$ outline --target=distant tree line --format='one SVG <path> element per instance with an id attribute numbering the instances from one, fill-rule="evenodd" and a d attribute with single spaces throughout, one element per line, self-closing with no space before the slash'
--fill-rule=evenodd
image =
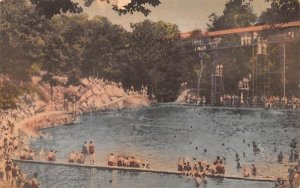
<path id="1" fill-rule="evenodd" d="M 159 100 L 168 101 L 174 100 L 179 93 L 181 82 L 188 82 L 191 87 L 195 87 L 197 83 L 199 59 L 197 53 L 191 52 L 187 53 L 186 49 L 190 47 L 187 43 L 182 43 L 179 37 L 180 33 L 176 25 L 160 21 L 154 22 L 147 20 L 139 23 L 131 24 L 131 33 L 118 25 L 112 24 L 107 18 L 98 16 L 90 20 L 86 14 L 70 14 L 66 12 L 78 13 L 82 11 L 77 3 L 71 3 L 67 0 L 59 1 L 48 0 L 40 1 L 30 0 L 31 4 L 26 0 L 2 0 L 0 4 L 0 73 L 9 75 L 12 79 L 25 82 L 41 70 L 47 71 L 44 80 L 56 85 L 52 78 L 55 75 L 64 75 L 69 77 L 69 84 L 78 84 L 78 80 L 83 77 L 92 76 L 99 77 L 123 83 L 124 87 L 128 88 L 132 86 L 138 90 L 142 85 L 147 85 L 149 93 L 156 95 Z M 257 23 L 273 23 L 299 20 L 299 4 L 298 0 L 278 1 L 271 1 L 272 6 L 265 11 L 258 17 L 252 12 L 251 1 L 241 0 L 230 0 L 226 5 L 222 15 L 211 14 L 208 26 L 210 31 L 238 27 L 242 27 Z M 205 57 L 208 64 L 204 73 L 202 87 L 209 92 L 210 85 L 209 75 L 216 60 L 228 65 L 228 69 L 224 70 L 228 77 L 226 88 L 231 91 L 235 86 L 238 79 L 249 72 L 252 55 L 251 49 L 243 49 L 229 50 L 213 54 L 207 54 Z M 288 64 L 288 70 L 295 71 L 299 70 L 299 42 L 287 47 L 287 56 L 292 58 Z M 146 5 L 148 1 L 133 1 L 121 14 L 129 12 L 140 11 L 145 14 L 150 13 L 138 7 Z M 276 69 L 280 69 L 281 57 L 276 46 L 272 50 L 272 66 Z M 295 82 L 295 76 L 288 75 L 289 83 Z M 160 1 L 154 0 L 150 5 L 155 6 L 159 5 Z M 5 93 L 5 87 L 1 85 L 1 93 Z M 288 13 L 289 17 L 275 16 Z M 1 94 L 0 102 L 6 100 Z M 246 66 L 240 66 L 240 62 L 244 62 Z M 85 1 L 89 4 L 94 1 Z M 274 79 L 275 83 L 279 77 Z"/>

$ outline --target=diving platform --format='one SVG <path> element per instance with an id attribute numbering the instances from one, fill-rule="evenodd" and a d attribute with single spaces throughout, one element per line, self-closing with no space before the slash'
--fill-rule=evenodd
<path id="1" fill-rule="evenodd" d="M 143 168 L 125 167 L 115 166 L 101 165 L 97 163 L 93 165 L 87 164 L 69 163 L 65 161 L 61 160 L 53 161 L 54 162 L 49 161 L 35 160 L 29 160 L 13 159 L 14 162 L 23 163 L 41 164 L 44 165 L 53 165 L 60 166 L 73 167 L 86 168 L 104 170 L 109 170 L 113 171 L 114 170 L 121 171 L 138 172 L 153 173 L 171 175 L 186 175 L 183 173 L 178 171 L 174 171 L 164 170 Z M 246 177 L 230 175 L 224 174 L 226 175 L 214 174 L 207 174 L 207 177 L 212 178 L 223 178 L 228 179 L 243 180 L 250 181 L 271 182 L 275 182 L 275 177 L 266 177 L 260 176 L 250 177 Z"/>

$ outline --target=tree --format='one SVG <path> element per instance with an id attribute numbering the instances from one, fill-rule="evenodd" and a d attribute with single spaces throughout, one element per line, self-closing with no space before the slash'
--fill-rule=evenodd
<path id="1" fill-rule="evenodd" d="M 34 5 L 35 9 L 40 15 L 44 15 L 46 18 L 50 18 L 57 14 L 69 12 L 74 13 L 80 13 L 83 11 L 82 7 L 79 6 L 79 3 L 76 3 L 71 0 L 30 0 L 30 2 Z"/>
<path id="2" fill-rule="evenodd" d="M 61 74 L 69 76 L 72 75 L 73 77 L 76 72 L 76 76 L 80 76 L 80 69 L 77 69 L 80 65 L 85 42 L 85 32 L 86 22 L 88 22 L 88 17 L 85 15 L 77 15 L 69 16 L 62 14 L 63 15 L 54 16 L 51 20 L 51 25 L 49 29 L 49 33 L 44 50 L 43 67 L 46 70 L 50 73 L 57 75 Z"/>
<path id="3" fill-rule="evenodd" d="M 38 63 L 43 54 L 41 49 L 45 46 L 45 31 L 46 25 L 50 23 L 42 17 L 41 17 L 34 11 L 33 7 L 28 4 L 26 0 L 4 0 L 0 2 L 0 48 L 1 65 L 0 63 L 0 73 L 9 74 L 14 79 L 24 80 L 28 80 L 30 76 L 32 66 L 34 63 Z"/>
<path id="4" fill-rule="evenodd" d="M 297 0 L 266 0 L 267 2 L 271 2 L 271 7 L 266 9 L 266 11 L 262 12 L 262 13 L 259 18 L 259 22 L 263 23 L 272 24 L 279 23 L 283 23 L 291 21 L 299 21 L 300 19 L 300 2 Z"/>
<path id="5" fill-rule="evenodd" d="M 222 64 L 224 68 L 223 75 L 224 73 L 224 81 L 225 93 L 235 94 L 237 90 L 237 85 L 238 81 L 244 77 L 248 77 L 249 73 L 251 73 L 251 67 L 253 60 L 252 51 L 252 47 L 245 47 L 241 48 L 232 48 L 216 51 L 209 52 L 211 64 L 207 69 L 204 82 L 205 80 L 204 86 L 211 87 L 211 82 L 210 78 L 211 74 L 215 72 L 216 64 Z M 208 25 L 208 29 L 211 31 L 234 28 L 244 27 L 252 25 L 256 20 L 256 16 L 253 12 L 251 4 L 251 0 L 229 0 L 226 4 L 222 15 L 218 16 L 214 13 L 210 15 L 210 22 Z M 221 43 L 240 43 L 240 36 L 236 34 L 237 35 L 230 35 L 223 37 Z M 205 89 L 209 91 L 209 88 Z"/>
<path id="6" fill-rule="evenodd" d="M 113 10 L 117 11 L 120 15 L 129 13 L 133 14 L 135 12 L 140 12 L 144 14 L 146 16 L 151 12 L 150 9 L 145 5 L 149 5 L 155 7 L 159 5 L 161 3 L 160 0 L 131 0 L 131 2 L 126 5 L 125 6 L 121 8 L 116 5 L 113 5 Z"/>
<path id="7" fill-rule="evenodd" d="M 120 15 L 129 13 L 133 14 L 135 12 L 141 12 L 146 16 L 152 11 L 146 6 L 149 5 L 155 7 L 159 5 L 161 3 L 160 0 L 130 0 L 130 2 L 126 5 L 123 7 L 118 7 L 118 5 L 114 5 L 112 6 L 113 10 L 117 11 Z M 96 0 L 84 0 L 85 2 L 85 6 L 89 6 Z M 105 1 L 110 4 L 110 0 L 102 0 L 100 1 Z"/>
<path id="8" fill-rule="evenodd" d="M 135 88 L 140 86 L 141 83 L 148 86 L 149 91 L 153 91 L 159 100 L 168 101 L 174 100 L 178 95 L 181 83 L 187 80 L 190 75 L 190 72 L 193 72 L 192 68 L 195 61 L 190 61 L 189 56 L 192 54 L 183 54 L 183 48 L 179 42 L 179 31 L 176 25 L 161 22 L 153 22 L 146 20 L 140 23 L 134 24 L 131 26 L 133 30 L 131 37 L 129 62 L 130 62 L 127 69 L 128 73 L 127 75 L 132 75 L 127 78 L 127 83 L 132 84 Z"/>
<path id="9" fill-rule="evenodd" d="M 102 77 L 109 79 L 116 80 L 119 75 L 120 70 L 119 70 L 122 65 L 124 58 L 121 57 L 124 56 L 124 50 L 127 43 L 128 45 L 128 37 L 129 33 L 121 27 L 117 25 L 113 25 L 108 19 L 103 17 L 98 16 L 87 22 L 85 33 L 85 37 L 84 50 L 82 56 L 83 60 L 81 64 L 81 70 L 83 70 L 85 76 L 90 75 Z"/>
<path id="10" fill-rule="evenodd" d="M 213 31 L 218 30 L 233 28 L 250 26 L 252 24 L 256 21 L 256 16 L 253 12 L 253 10 L 251 4 L 251 0 L 230 0 L 225 4 L 225 8 L 223 12 L 223 15 L 219 16 L 218 16 L 214 13 L 212 13 L 209 17 L 210 24 L 207 24 L 208 28 L 209 31 Z"/>
<path id="11" fill-rule="evenodd" d="M 269 62 L 272 73 L 270 83 L 271 81 L 271 90 L 273 94 L 284 96 L 282 90 L 284 80 L 283 79 L 283 63 L 284 53 L 283 46 L 285 46 L 286 76 L 286 94 L 290 96 L 296 94 L 299 80 L 299 73 L 300 69 L 299 65 L 300 61 L 299 55 L 300 45 L 300 41 L 296 40 L 291 42 L 286 42 L 281 36 L 281 43 L 274 44 L 270 44 L 268 48 L 268 52 Z M 262 13 L 259 18 L 259 22 L 262 23 L 271 25 L 270 29 L 263 31 L 263 37 L 268 38 L 274 35 L 285 36 L 280 26 L 284 23 L 294 21 L 300 21 L 300 2 L 297 0 L 266 0 L 267 2 L 271 2 L 271 6 Z"/>
<path id="12" fill-rule="evenodd" d="M 62 13 L 68 13 L 66 12 L 75 13 L 81 13 L 83 10 L 79 3 L 74 2 L 71 0 L 30 0 L 30 2 L 34 5 L 35 9 L 40 15 L 44 15 L 47 18 L 51 18 L 55 15 Z M 129 13 L 133 14 L 135 12 L 140 12 L 147 16 L 151 11 L 148 7 L 148 5 L 155 7 L 159 5 L 161 3 L 160 0 L 131 0 L 128 4 L 123 7 L 118 7 L 118 5 L 114 4 L 112 5 L 112 9 L 118 12 L 120 15 Z M 89 6 L 96 0 L 84 0 L 84 2 L 85 6 Z M 100 0 L 102 1 L 106 1 L 107 3 L 111 3 L 110 0 Z"/>

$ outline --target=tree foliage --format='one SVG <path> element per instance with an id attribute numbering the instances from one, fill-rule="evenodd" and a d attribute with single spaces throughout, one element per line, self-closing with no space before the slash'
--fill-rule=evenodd
<path id="1" fill-rule="evenodd" d="M 79 3 L 74 2 L 71 0 L 30 0 L 30 2 L 34 5 L 35 9 L 40 15 L 44 15 L 47 18 L 51 18 L 55 15 L 68 12 L 73 13 L 80 13 L 84 10 L 83 9 L 79 4 Z M 130 0 L 132 1 L 123 7 L 118 7 L 118 6 L 114 4 L 112 5 L 112 9 L 116 11 L 121 15 L 129 13 L 133 14 L 135 12 L 140 12 L 146 16 L 152 11 L 149 8 L 149 6 L 155 7 L 159 5 L 161 3 L 160 0 Z M 84 0 L 84 5 L 88 7 L 92 5 L 92 3 L 96 0 Z M 105 1 L 109 4 L 113 3 L 109 0 L 102 0 L 100 1 Z"/>
<path id="2" fill-rule="evenodd" d="M 131 35 L 131 52 L 130 61 L 133 65 L 129 65 L 128 69 L 129 71 L 139 73 L 134 76 L 127 78 L 132 80 L 135 85 L 138 85 L 140 81 L 148 86 L 148 88 L 156 94 L 160 99 L 167 100 L 173 100 L 178 94 L 180 83 L 187 80 L 193 70 L 192 71 L 193 63 L 198 62 L 189 54 L 183 54 L 183 48 L 178 43 L 179 35 L 179 31 L 176 25 L 160 22 L 153 22 L 146 20 L 146 21 L 131 25 L 133 31 Z M 189 58 L 194 60 L 188 66 Z"/>
<path id="3" fill-rule="evenodd" d="M 31 66 L 42 58 L 43 54 L 41 49 L 45 46 L 45 41 L 46 29 L 49 22 L 42 17 L 37 15 L 32 7 L 28 5 L 26 0 L 4 0 L 0 2 L 0 48 L 1 65 L 0 63 L 0 73 L 8 74 L 13 75 L 16 79 L 26 80 L 31 72 Z"/>
<path id="4" fill-rule="evenodd" d="M 244 27 L 249 26 L 255 22 L 256 20 L 256 16 L 253 12 L 253 9 L 251 5 L 251 0 L 229 0 L 225 5 L 225 7 L 222 15 L 218 16 L 214 13 L 209 16 L 209 19 L 210 23 L 206 26 L 208 26 L 208 30 L 212 31 L 226 29 L 240 27 Z"/>
<path id="5" fill-rule="evenodd" d="M 266 0 L 266 1 L 271 3 L 271 7 L 266 9 L 260 16 L 259 18 L 259 22 L 264 23 L 272 24 L 279 23 L 283 23 L 291 21 L 299 21 L 300 19 L 300 4 L 299 0 Z"/>
<path id="6" fill-rule="evenodd" d="M 253 61 L 252 48 L 245 47 L 243 48 L 231 48 L 223 50 L 210 52 L 211 60 L 212 65 L 207 67 L 209 75 L 206 75 L 207 79 L 205 80 L 208 92 L 211 85 L 210 74 L 214 73 L 217 64 L 223 64 L 224 68 L 224 77 L 225 93 L 232 93 L 232 91 L 237 91 L 237 84 L 243 77 L 247 77 L 251 71 L 251 65 Z M 256 16 L 253 12 L 251 1 L 243 0 L 229 0 L 226 4 L 222 15 L 218 16 L 214 13 L 210 15 L 210 22 L 208 25 L 208 29 L 211 31 L 241 27 L 251 26 L 256 20 Z M 224 37 L 221 42 L 225 44 L 229 42 L 239 43 L 240 39 L 240 35 L 232 35 Z"/>
<path id="7" fill-rule="evenodd" d="M 118 7 L 117 5 L 113 5 L 113 10 L 117 11 L 120 15 L 129 13 L 132 14 L 135 12 L 140 12 L 144 14 L 145 16 L 150 15 L 148 14 L 152 12 L 151 11 L 148 7 L 147 5 L 149 5 L 153 7 L 155 7 L 159 5 L 161 3 L 160 0 L 131 0 L 131 2 L 123 7 L 123 8 Z"/>
<path id="8" fill-rule="evenodd" d="M 299 84 L 300 74 L 299 57 L 300 45 L 300 41 L 296 40 L 292 42 L 285 42 L 274 44 L 269 45 L 268 50 L 268 59 L 270 66 L 271 73 L 270 77 L 271 87 L 271 92 L 278 95 L 283 95 L 283 88 L 282 90 L 283 82 L 283 60 L 284 56 L 283 49 L 284 44 L 286 48 L 285 58 L 286 56 L 286 91 L 287 95 L 295 95 L 297 91 L 297 87 Z M 269 7 L 259 16 L 258 22 L 266 24 L 270 24 L 272 27 L 268 30 L 264 31 L 264 37 L 271 36 L 276 33 L 280 35 L 281 31 L 280 25 L 287 22 L 300 20 L 300 2 L 297 0 L 265 0 L 271 3 L 270 9 Z"/>
<path id="9" fill-rule="evenodd" d="M 79 6 L 79 3 L 76 3 L 71 0 L 30 0 L 30 2 L 34 5 L 35 9 L 40 15 L 44 15 L 46 18 L 50 18 L 57 14 L 69 12 L 74 13 L 80 13 L 83 11 L 82 7 Z"/>
<path id="10" fill-rule="evenodd" d="M 252 66 L 256 69 L 254 77 L 256 88 L 257 95 L 270 94 L 282 96 L 283 75 L 282 71 L 283 61 L 283 43 L 279 44 L 268 44 L 268 55 L 260 55 L 256 56 L 256 48 L 247 47 L 218 51 L 210 53 L 214 60 L 215 64 L 222 63 L 224 66 L 225 89 L 231 91 L 236 91 L 237 83 L 241 78 L 246 76 L 253 71 Z M 266 9 L 257 20 L 252 11 L 251 1 L 239 0 L 231 0 L 226 4 L 222 15 L 218 16 L 213 13 L 210 17 L 210 23 L 208 26 L 210 31 L 232 28 L 249 26 L 256 22 L 269 24 L 282 23 L 299 20 L 299 1 L 295 0 L 267 0 L 267 2 L 271 2 L 271 7 Z M 299 53 L 295 52 L 299 50 L 299 41 L 295 41 L 292 43 L 286 43 L 286 90 L 288 95 L 292 95 L 295 94 L 299 72 Z M 263 32 L 263 37 L 267 38 L 277 33 L 281 33 L 281 28 L 275 28 L 271 27 L 271 29 Z M 239 42 L 240 35 L 223 37 L 222 42 L 234 41 Z M 266 84 L 269 87 L 265 88 Z"/>
<path id="11" fill-rule="evenodd" d="M 2 0 L 0 4 L 0 74 L 9 75 L 13 80 L 26 81 L 40 70 L 48 72 L 43 79 L 52 85 L 56 85 L 54 76 L 59 75 L 69 76 L 69 84 L 78 84 L 79 78 L 91 76 L 99 77 L 123 83 L 126 88 L 132 87 L 139 89 L 141 85 L 148 86 L 149 94 L 154 94 L 162 101 L 173 101 L 178 94 L 181 82 L 188 82 L 190 86 L 196 88 L 200 66 L 199 58 L 191 45 L 181 41 L 179 37 L 180 31 L 176 25 L 163 22 L 155 22 L 147 20 L 131 25 L 132 32 L 127 31 L 119 25 L 112 24 L 107 18 L 98 16 L 90 20 L 86 14 L 64 14 L 66 9 L 60 9 L 56 11 L 45 10 L 39 8 L 38 3 L 48 2 L 32 0 L 33 4 L 29 4 L 27 0 Z M 251 73 L 251 67 L 254 60 L 252 48 L 247 47 L 208 52 L 204 57 L 205 66 L 202 77 L 201 87 L 207 97 L 211 88 L 210 76 L 215 69 L 215 65 L 220 63 L 224 64 L 225 86 L 226 91 L 236 91 L 237 83 L 241 78 Z M 248 26 L 256 22 L 256 17 L 252 11 L 251 0 L 231 0 L 226 4 L 222 15 L 218 16 L 214 14 L 210 17 L 211 21 L 208 26 L 211 31 L 223 29 Z M 287 92 L 293 95 L 294 87 L 298 79 L 296 75 L 299 70 L 299 41 L 286 45 L 287 57 Z M 272 76 L 273 92 L 280 90 L 282 57 L 282 51 L 280 46 L 273 45 L 268 47 L 270 56 L 269 60 L 272 71 L 277 73 Z M 259 17 L 261 22 L 273 23 L 297 20 L 297 5 L 292 9 L 288 9 L 292 15 L 290 20 L 282 20 L 287 12 L 270 7 Z M 152 6 L 157 6 L 160 1 L 149 0 L 141 1 L 133 0 L 124 11 L 140 11 L 147 14 L 143 9 L 129 8 L 147 5 L 150 1 Z M 16 92 L 12 86 L 8 85 L 1 88 L 1 92 L 9 93 Z M 239 36 L 235 35 L 222 40 L 223 44 L 229 41 L 238 41 Z M 17 96 L 9 94 L 1 97 L 11 101 Z M 272 1 L 271 3 L 278 3 L 287 6 L 284 2 L 295 2 L 293 1 Z M 58 1 L 47 1 L 56 2 L 58 7 L 62 5 Z M 257 79 L 263 79 L 262 73 Z M 40 4 L 41 8 L 47 4 Z M 267 19 L 272 16 L 271 22 Z M 291 6 L 295 4 L 287 4 Z"/>
<path id="12" fill-rule="evenodd" d="M 120 15 L 129 13 L 133 14 L 135 12 L 140 12 L 147 16 L 151 11 L 149 8 L 149 6 L 155 7 L 162 3 L 161 2 L 160 0 L 131 0 L 128 4 L 123 7 L 119 7 L 116 5 L 112 5 L 112 9 L 118 12 Z M 96 0 L 84 0 L 85 2 L 85 6 L 89 6 Z M 111 3 L 110 0 L 100 0 L 102 1 L 106 1 L 107 3 Z"/>

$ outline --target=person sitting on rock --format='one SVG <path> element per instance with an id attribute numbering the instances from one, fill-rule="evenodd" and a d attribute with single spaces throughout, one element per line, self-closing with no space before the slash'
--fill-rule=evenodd
<path id="1" fill-rule="evenodd" d="M 28 160 L 34 160 L 34 150 L 32 150 L 34 149 L 30 150 L 28 154 L 29 156 Z"/>
<path id="2" fill-rule="evenodd" d="M 217 164 L 216 169 L 216 173 L 219 174 L 224 174 L 225 172 L 225 168 L 222 161 L 221 160 L 219 164 Z"/>
<path id="3" fill-rule="evenodd" d="M 275 187 L 278 187 L 283 185 L 284 184 L 284 180 L 283 182 L 282 178 L 278 177 L 276 180 L 275 185 Z"/>
<path id="4" fill-rule="evenodd" d="M 129 166 L 129 162 L 128 157 L 125 157 L 123 161 L 123 166 L 128 167 Z"/>
<path id="5" fill-rule="evenodd" d="M 129 166 L 131 167 L 135 167 L 136 163 L 135 157 L 133 155 L 129 161 Z"/>
<path id="6" fill-rule="evenodd" d="M 80 152 L 78 152 L 77 161 L 77 163 L 82 164 L 84 163 L 84 155 L 82 151 Z"/>
<path id="7" fill-rule="evenodd" d="M 115 166 L 115 165 L 114 162 L 115 164 L 114 160 L 115 162 L 115 157 L 113 153 L 111 153 L 108 158 L 108 166 Z"/>
<path id="8" fill-rule="evenodd" d="M 186 166 L 186 171 L 188 171 L 188 172 L 192 170 L 192 168 L 189 161 L 188 163 L 187 161 Z"/>
<path id="9" fill-rule="evenodd" d="M 193 170 L 197 172 L 198 170 L 199 172 L 199 166 L 198 168 L 197 164 L 194 164 Z"/>
<path id="10" fill-rule="evenodd" d="M 135 167 L 138 168 L 140 168 L 142 163 L 140 159 L 136 159 Z"/>
<path id="11" fill-rule="evenodd" d="M 124 161 L 124 157 L 120 156 L 118 156 L 117 161 L 117 166 L 124 166 L 124 163 L 123 165 Z"/>
<path id="12" fill-rule="evenodd" d="M 148 169 L 150 169 L 150 164 L 148 162 L 146 165 L 147 170 Z"/>
<path id="13" fill-rule="evenodd" d="M 184 160 L 181 158 L 179 158 L 177 166 L 178 166 L 178 171 L 183 171 Z"/>
<path id="14" fill-rule="evenodd" d="M 245 167 L 243 170 L 243 176 L 245 177 L 249 177 L 250 175 L 250 174 L 247 168 Z"/>
<path id="15" fill-rule="evenodd" d="M 74 163 L 76 159 L 76 156 L 74 151 L 71 151 L 70 155 L 69 153 L 68 162 L 70 163 Z"/>
<path id="16" fill-rule="evenodd" d="M 201 172 L 205 171 L 204 170 L 204 168 L 201 162 L 199 160 L 198 164 L 200 173 Z"/>
<path id="17" fill-rule="evenodd" d="M 26 159 L 27 155 L 26 157 L 27 153 L 27 150 L 25 149 L 23 149 L 20 154 L 20 159 L 25 160 L 26 160 Z"/>
<path id="18" fill-rule="evenodd" d="M 34 175 L 32 179 L 31 180 L 31 188 L 39 188 L 40 186 L 40 184 L 37 179 L 37 173 L 34 173 Z"/>
<path id="19" fill-rule="evenodd" d="M 44 160 L 44 157 L 45 153 L 44 149 L 41 149 L 39 153 L 39 158 L 40 160 Z"/>
<path id="20" fill-rule="evenodd" d="M 48 153 L 48 161 L 55 161 L 56 157 L 55 158 L 55 154 L 53 150 L 50 150 Z"/>

